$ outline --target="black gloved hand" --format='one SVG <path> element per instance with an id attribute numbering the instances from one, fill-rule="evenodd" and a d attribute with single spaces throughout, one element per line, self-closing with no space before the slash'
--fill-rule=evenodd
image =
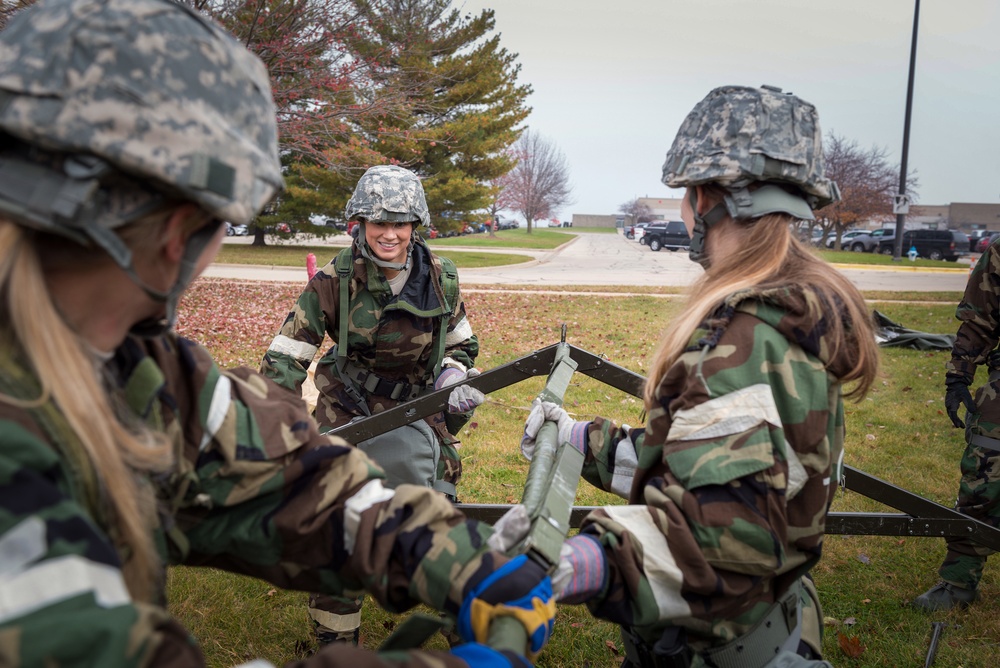
<path id="1" fill-rule="evenodd" d="M 944 401 L 946 410 L 949 417 L 956 428 L 964 428 L 965 424 L 959 417 L 959 409 L 963 403 L 967 411 L 967 415 L 976 411 L 976 406 L 969 389 L 968 383 L 963 379 L 948 379 L 946 382 L 946 392 Z"/>

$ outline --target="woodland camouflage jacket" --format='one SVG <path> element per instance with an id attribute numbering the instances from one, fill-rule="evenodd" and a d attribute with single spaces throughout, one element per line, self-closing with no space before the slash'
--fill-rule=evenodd
<path id="1" fill-rule="evenodd" d="M 423 386 L 431 386 L 435 379 L 429 368 L 446 300 L 441 283 L 441 261 L 419 240 L 413 250 L 410 275 L 401 293 L 394 297 L 385 277 L 372 262 L 367 262 L 353 245 L 353 273 L 349 290 L 348 362 L 388 380 Z M 261 372 L 285 387 L 299 393 L 308 369 L 326 335 L 338 344 L 340 321 L 340 282 L 333 260 L 315 274 L 301 294 L 262 360 Z M 338 372 L 336 350 L 332 346 L 317 363 L 315 382 L 319 394 L 315 416 L 321 427 L 338 427 L 363 414 L 346 392 Z M 451 306 L 443 355 L 466 368 L 473 367 L 480 346 L 466 316 L 464 301 L 460 295 Z M 450 434 L 456 433 L 464 422 L 454 421 L 459 417 L 438 415 L 426 418 L 445 446 L 456 441 Z M 368 406 L 373 414 L 393 407 L 401 402 L 380 396 L 367 395 Z M 455 484 L 460 474 L 459 461 L 448 462 L 451 472 L 443 478 Z M 446 448 L 457 457 L 457 449 Z"/>
<path id="2" fill-rule="evenodd" d="M 1000 359 L 989 359 L 1000 338 L 1000 245 L 995 242 L 988 246 L 971 272 L 964 295 L 956 310 L 956 318 L 961 322 L 952 350 L 952 356 L 946 367 L 948 377 L 958 377 L 969 385 L 973 382 L 978 366 L 989 363 L 990 369 L 1000 368 Z"/>
<path id="3" fill-rule="evenodd" d="M 721 644 L 745 632 L 789 586 L 798 580 L 820 559 L 826 514 L 837 487 L 844 441 L 844 417 L 839 378 L 847 370 L 844 354 L 830 360 L 830 343 L 825 334 L 827 318 L 841 315 L 812 292 L 793 288 L 758 293 L 751 291 L 732 294 L 663 379 L 656 393 L 660 406 L 650 412 L 646 429 L 621 426 L 599 418 L 588 427 L 589 451 L 584 475 L 594 484 L 629 498 L 629 506 L 607 506 L 590 514 L 583 529 L 601 536 L 612 572 L 606 592 L 589 604 L 595 615 L 632 627 L 653 642 L 666 625 L 683 625 L 696 647 Z M 803 595 L 803 637 L 819 652 L 820 618 L 811 596 Z"/>
<path id="4" fill-rule="evenodd" d="M 420 603 L 456 614 L 466 591 L 506 560 L 484 548 L 490 528 L 464 518 L 444 496 L 414 485 L 387 491 L 381 484 L 382 472 L 357 449 L 319 434 L 302 401 L 248 368 L 221 372 L 201 346 L 172 335 L 154 340 L 127 339 L 105 367 L 106 381 L 124 413 L 169 436 L 177 461 L 171 473 L 142 477 L 144 487 L 156 495 L 158 511 L 149 524 L 166 562 L 206 565 L 263 578 L 281 587 L 329 593 L 368 591 L 385 607 L 398 612 Z M 78 441 L 52 401 L 25 408 L 0 400 L 0 664 L 7 666 L 199 666 L 204 660 L 189 634 L 158 605 L 133 601 L 121 576 L 122 550 L 114 542 L 102 491 Z M 440 653 L 420 652 L 391 659 L 341 646 L 306 659 L 300 666 L 365 668 L 371 666 L 465 666 L 464 662 Z M 26 400 L 39 397 L 38 382 L 19 360 L 12 338 L 0 329 L 0 393 Z"/>

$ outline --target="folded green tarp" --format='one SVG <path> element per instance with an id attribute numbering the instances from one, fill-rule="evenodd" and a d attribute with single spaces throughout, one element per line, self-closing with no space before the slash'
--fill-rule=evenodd
<path id="1" fill-rule="evenodd" d="M 876 328 L 876 340 L 881 347 L 905 347 L 920 350 L 951 350 L 954 341 L 955 335 L 926 333 L 906 328 L 875 310 L 872 315 Z"/>

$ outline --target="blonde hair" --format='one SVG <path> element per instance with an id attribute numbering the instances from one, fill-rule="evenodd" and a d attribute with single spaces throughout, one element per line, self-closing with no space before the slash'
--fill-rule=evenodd
<path id="1" fill-rule="evenodd" d="M 877 374 L 878 352 L 871 319 L 863 298 L 857 288 L 840 273 L 803 246 L 792 232 L 793 217 L 785 214 L 770 214 L 748 223 L 724 219 L 717 227 L 734 226 L 733 232 L 742 232 L 738 243 L 724 261 L 713 261 L 691 289 L 687 302 L 679 315 L 672 320 L 656 351 L 644 391 L 644 398 L 647 410 L 656 405 L 656 392 L 663 377 L 689 345 L 692 337 L 706 319 L 733 293 L 749 288 L 766 289 L 797 285 L 810 286 L 830 308 L 842 308 L 846 316 L 826 319 L 831 328 L 826 334 L 831 340 L 830 361 L 846 352 L 852 368 L 838 380 L 845 383 L 857 382 L 845 396 L 860 399 L 868 392 Z M 722 190 L 716 186 L 707 186 L 702 191 L 712 205 L 721 200 Z"/>
<path id="2" fill-rule="evenodd" d="M 46 268 L 71 252 L 76 266 L 84 268 L 111 261 L 102 251 L 48 235 L 40 235 L 0 217 L 0 311 L 41 388 L 40 395 L 30 401 L 0 394 L 0 401 L 28 409 L 53 401 L 85 452 L 85 460 L 93 470 L 83 474 L 96 478 L 99 491 L 106 497 L 107 529 L 121 556 L 125 581 L 134 599 L 149 602 L 155 597 L 162 569 L 150 532 L 155 505 L 152 490 L 140 480 L 145 472 L 166 470 L 173 460 L 168 438 L 137 424 L 125 424 L 103 384 L 92 349 L 66 325 L 50 295 L 44 277 Z M 121 238 L 141 256 L 161 243 L 162 229 L 171 211 L 161 211 L 119 230 Z"/>

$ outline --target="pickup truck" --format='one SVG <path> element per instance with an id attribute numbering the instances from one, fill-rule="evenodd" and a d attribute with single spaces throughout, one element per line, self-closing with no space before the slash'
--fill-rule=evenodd
<path id="1" fill-rule="evenodd" d="M 646 227 L 639 240 L 641 245 L 647 245 L 653 251 L 658 251 L 662 248 L 667 248 L 672 251 L 689 248 L 691 240 L 684 221 L 656 221 L 651 223 Z"/>
<path id="2" fill-rule="evenodd" d="M 851 239 L 849 245 L 846 241 L 843 245 L 844 250 L 849 249 L 855 252 L 876 252 L 882 242 L 890 242 L 894 240 L 895 232 L 894 228 L 881 228 L 872 231 L 866 234 L 862 234 L 855 236 Z"/>

